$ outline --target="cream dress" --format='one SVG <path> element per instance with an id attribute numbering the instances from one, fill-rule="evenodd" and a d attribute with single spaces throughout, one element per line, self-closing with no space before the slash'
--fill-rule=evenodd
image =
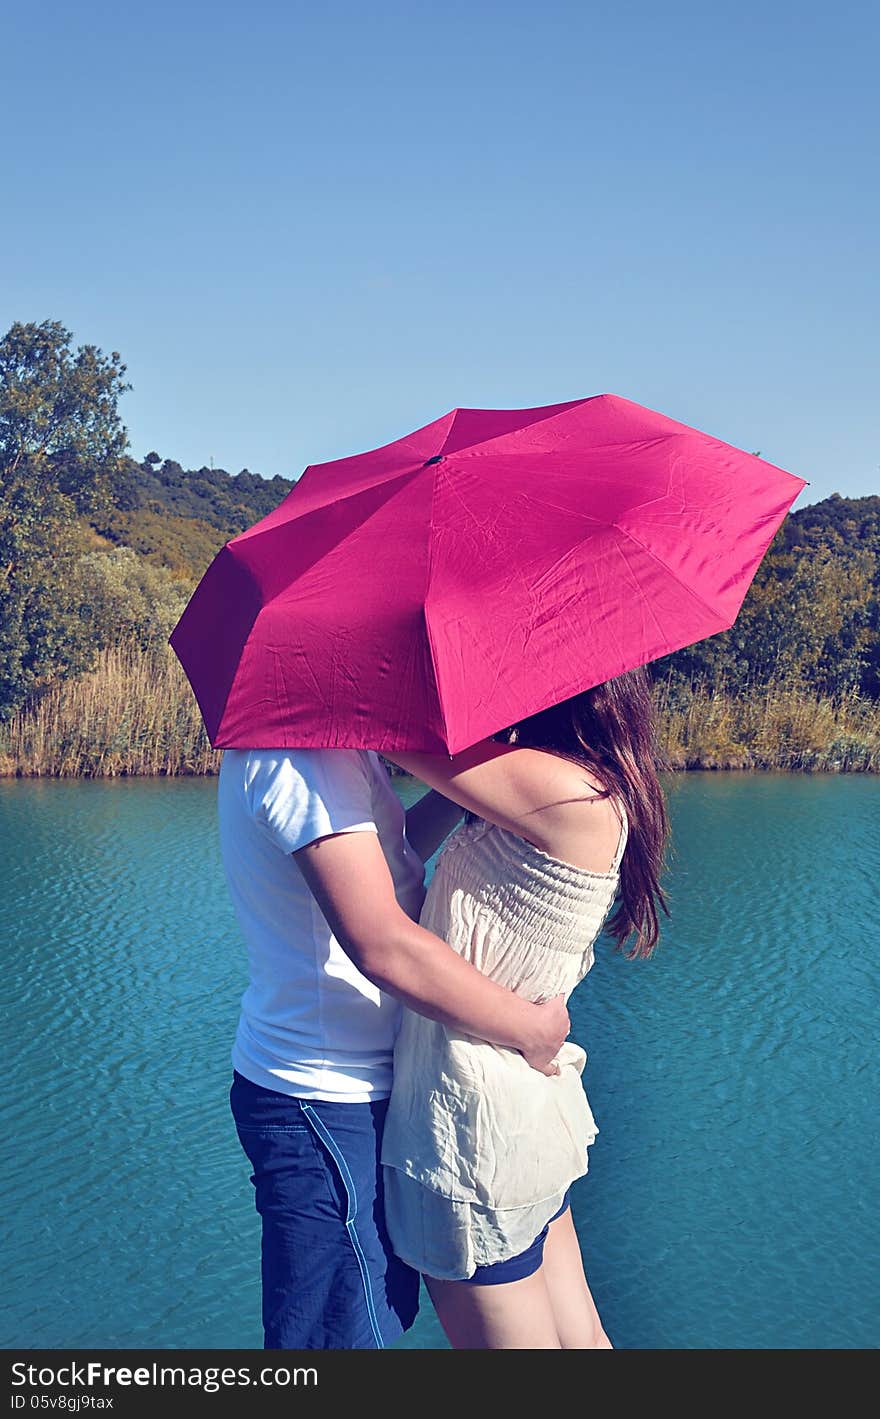
<path id="1" fill-rule="evenodd" d="M 598 1132 L 580 1079 L 587 1056 L 578 1045 L 566 1041 L 557 1057 L 561 1074 L 546 1077 L 530 1067 L 519 1052 L 474 1039 L 405 1009 L 394 1055 L 394 1080 L 382 1144 L 387 1224 L 395 1252 L 420 1272 L 440 1279 L 465 1279 L 479 1267 L 512 1258 L 528 1247 L 560 1207 L 570 1182 L 587 1172 L 587 1148 Z M 532 1001 L 570 993 L 593 965 L 593 946 L 614 903 L 628 830 L 624 805 L 615 798 L 622 829 L 612 868 L 606 873 L 590 872 L 555 859 L 511 832 L 481 820 L 464 823 L 447 841 L 429 888 L 419 920 L 486 975 Z"/>

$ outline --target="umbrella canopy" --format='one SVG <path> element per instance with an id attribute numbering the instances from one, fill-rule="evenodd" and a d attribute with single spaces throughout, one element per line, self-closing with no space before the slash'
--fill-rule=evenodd
<path id="1" fill-rule="evenodd" d="M 761 559 L 804 481 L 754 456 L 623 398 L 607 394 L 547 407 L 512 411 L 457 409 L 406 437 L 368 453 L 310 467 L 277 509 L 224 547 L 207 570 L 170 639 L 194 690 L 214 747 L 348 747 L 454 753 L 530 714 L 732 625 Z"/>

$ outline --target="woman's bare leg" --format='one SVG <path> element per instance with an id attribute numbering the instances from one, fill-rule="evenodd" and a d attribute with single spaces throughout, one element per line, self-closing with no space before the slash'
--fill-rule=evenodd
<path id="1" fill-rule="evenodd" d="M 561 1348 L 613 1348 L 603 1328 L 585 1276 L 582 1259 L 570 1207 L 562 1215 L 550 1224 L 544 1248 L 544 1258 L 541 1270 L 549 1296 L 556 1330 Z"/>
<path id="2" fill-rule="evenodd" d="M 446 1336 L 454 1349 L 562 1349 L 554 1318 L 554 1311 L 544 1277 L 540 1271 L 517 1281 L 491 1285 L 477 1285 L 456 1281 L 446 1281 L 425 1277 L 425 1283 Z"/>

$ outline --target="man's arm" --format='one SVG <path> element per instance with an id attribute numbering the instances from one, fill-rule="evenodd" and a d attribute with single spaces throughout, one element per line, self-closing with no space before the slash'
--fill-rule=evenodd
<path id="1" fill-rule="evenodd" d="M 406 811 L 406 837 L 422 861 L 426 862 L 460 821 L 463 812 L 462 807 L 436 790 L 429 790 Z"/>
<path id="2" fill-rule="evenodd" d="M 543 1003 L 531 1003 L 487 978 L 442 940 L 410 919 L 396 900 L 392 878 L 377 835 L 366 832 L 351 832 L 322 837 L 292 854 L 338 942 L 367 978 L 417 1012 L 464 1033 L 520 1051 L 532 1067 L 549 1076 L 559 1071 L 553 1062 L 571 1026 L 562 996 Z"/>

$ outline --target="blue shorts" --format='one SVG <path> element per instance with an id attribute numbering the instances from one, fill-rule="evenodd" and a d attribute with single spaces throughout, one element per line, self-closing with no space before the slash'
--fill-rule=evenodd
<path id="1" fill-rule="evenodd" d="M 240 1142 L 251 1164 L 256 1208 L 262 1219 L 262 1312 L 266 1349 L 383 1349 L 412 1325 L 418 1309 L 419 1275 L 394 1255 L 385 1226 L 382 1170 L 379 1161 L 382 1133 L 388 1102 L 336 1103 L 292 1097 L 256 1085 L 235 1071 L 229 1098 Z"/>
<path id="2" fill-rule="evenodd" d="M 514 1257 L 485 1266 L 478 1266 L 473 1274 L 464 1280 L 464 1284 L 489 1285 L 505 1283 L 523 1279 L 537 1271 L 542 1264 L 544 1245 L 550 1224 L 563 1215 L 570 1205 L 570 1189 L 565 1194 L 562 1205 L 541 1231 L 528 1248 Z"/>

